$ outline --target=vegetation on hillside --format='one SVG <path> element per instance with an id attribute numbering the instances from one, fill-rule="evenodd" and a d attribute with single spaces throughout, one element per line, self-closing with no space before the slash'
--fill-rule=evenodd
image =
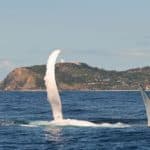
<path id="1" fill-rule="evenodd" d="M 59 89 L 64 90 L 118 90 L 125 90 L 138 89 L 138 84 L 142 84 L 148 88 L 150 87 L 150 67 L 148 67 L 132 69 L 125 71 L 109 71 L 102 69 L 91 67 L 84 63 L 58 63 L 56 66 L 56 78 Z M 32 90 L 45 89 L 44 78 L 46 67 L 45 65 L 37 65 L 37 66 L 18 68 L 9 73 L 8 75 L 0 85 L 0 89 L 3 90 Z"/>

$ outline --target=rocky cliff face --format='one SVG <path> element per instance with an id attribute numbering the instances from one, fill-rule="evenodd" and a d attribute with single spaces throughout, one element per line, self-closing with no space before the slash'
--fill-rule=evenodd
<path id="1" fill-rule="evenodd" d="M 41 80 L 40 76 L 33 71 L 29 69 L 25 68 L 18 68 L 14 70 L 10 73 L 8 75 L 4 80 L 3 82 L 2 80 L 1 89 L 4 90 L 27 90 L 40 89 L 41 87 L 40 83 L 39 85 L 39 80 Z"/>
<path id="2" fill-rule="evenodd" d="M 60 90 L 121 90 L 138 89 L 138 84 L 143 84 L 148 87 L 150 87 L 150 67 L 138 68 L 120 72 L 114 71 L 108 71 L 88 66 L 87 64 L 81 63 L 75 64 L 77 63 L 60 63 L 56 65 L 56 81 L 58 86 Z M 7 76 L 0 84 L 0 89 L 3 90 L 45 90 L 44 77 L 46 69 L 45 65 L 40 65 L 38 66 L 27 67 L 19 68 L 15 69 L 7 75 Z"/>

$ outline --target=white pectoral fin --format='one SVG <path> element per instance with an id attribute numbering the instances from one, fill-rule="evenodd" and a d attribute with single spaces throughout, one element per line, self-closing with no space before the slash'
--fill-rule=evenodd
<path id="1" fill-rule="evenodd" d="M 51 106 L 54 119 L 55 120 L 59 120 L 63 118 L 62 115 L 62 110 L 61 101 L 58 90 L 56 83 L 55 74 L 55 68 L 56 60 L 60 52 L 59 48 L 58 50 L 53 51 L 50 55 L 48 59 L 47 65 L 46 68 L 46 74 L 44 78 L 47 91 L 48 99 L 49 102 Z"/>
<path id="2" fill-rule="evenodd" d="M 146 111 L 148 123 L 148 126 L 150 126 L 150 99 L 146 92 L 145 92 L 143 88 L 140 88 L 141 93 L 143 101 L 144 101 L 144 103 Z"/>

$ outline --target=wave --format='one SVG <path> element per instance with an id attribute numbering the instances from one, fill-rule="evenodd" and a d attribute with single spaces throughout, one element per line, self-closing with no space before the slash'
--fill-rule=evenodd
<path id="1" fill-rule="evenodd" d="M 16 124 L 13 122 L 15 121 L 7 120 L 0 120 L 0 127 L 3 126 L 8 126 Z"/>
<path id="2" fill-rule="evenodd" d="M 0 127 L 3 126 L 10 126 L 24 124 L 29 124 L 29 122 L 21 120 L 2 120 L 4 119 L 0 120 Z"/>

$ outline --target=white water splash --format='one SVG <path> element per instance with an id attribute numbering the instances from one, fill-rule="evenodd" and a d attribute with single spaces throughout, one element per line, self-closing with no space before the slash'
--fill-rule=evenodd
<path id="1" fill-rule="evenodd" d="M 96 124 L 92 122 L 82 120 L 70 119 L 65 119 L 61 121 L 51 121 L 50 124 L 56 126 L 71 126 L 86 127 L 100 127 L 115 128 L 122 128 L 129 127 L 129 125 L 118 122 L 119 123 L 113 123 L 115 124 L 111 123 L 104 123 Z"/>
<path id="2" fill-rule="evenodd" d="M 82 120 L 70 119 L 64 119 L 60 121 L 35 121 L 31 122 L 27 125 L 24 126 L 29 127 L 36 127 L 40 126 L 55 127 L 63 127 L 67 126 L 82 127 L 96 127 L 101 128 L 99 127 L 104 128 L 125 128 L 130 127 L 130 125 L 119 122 L 115 123 L 102 123 L 98 124 L 97 122 L 97 124 L 87 121 Z"/>

